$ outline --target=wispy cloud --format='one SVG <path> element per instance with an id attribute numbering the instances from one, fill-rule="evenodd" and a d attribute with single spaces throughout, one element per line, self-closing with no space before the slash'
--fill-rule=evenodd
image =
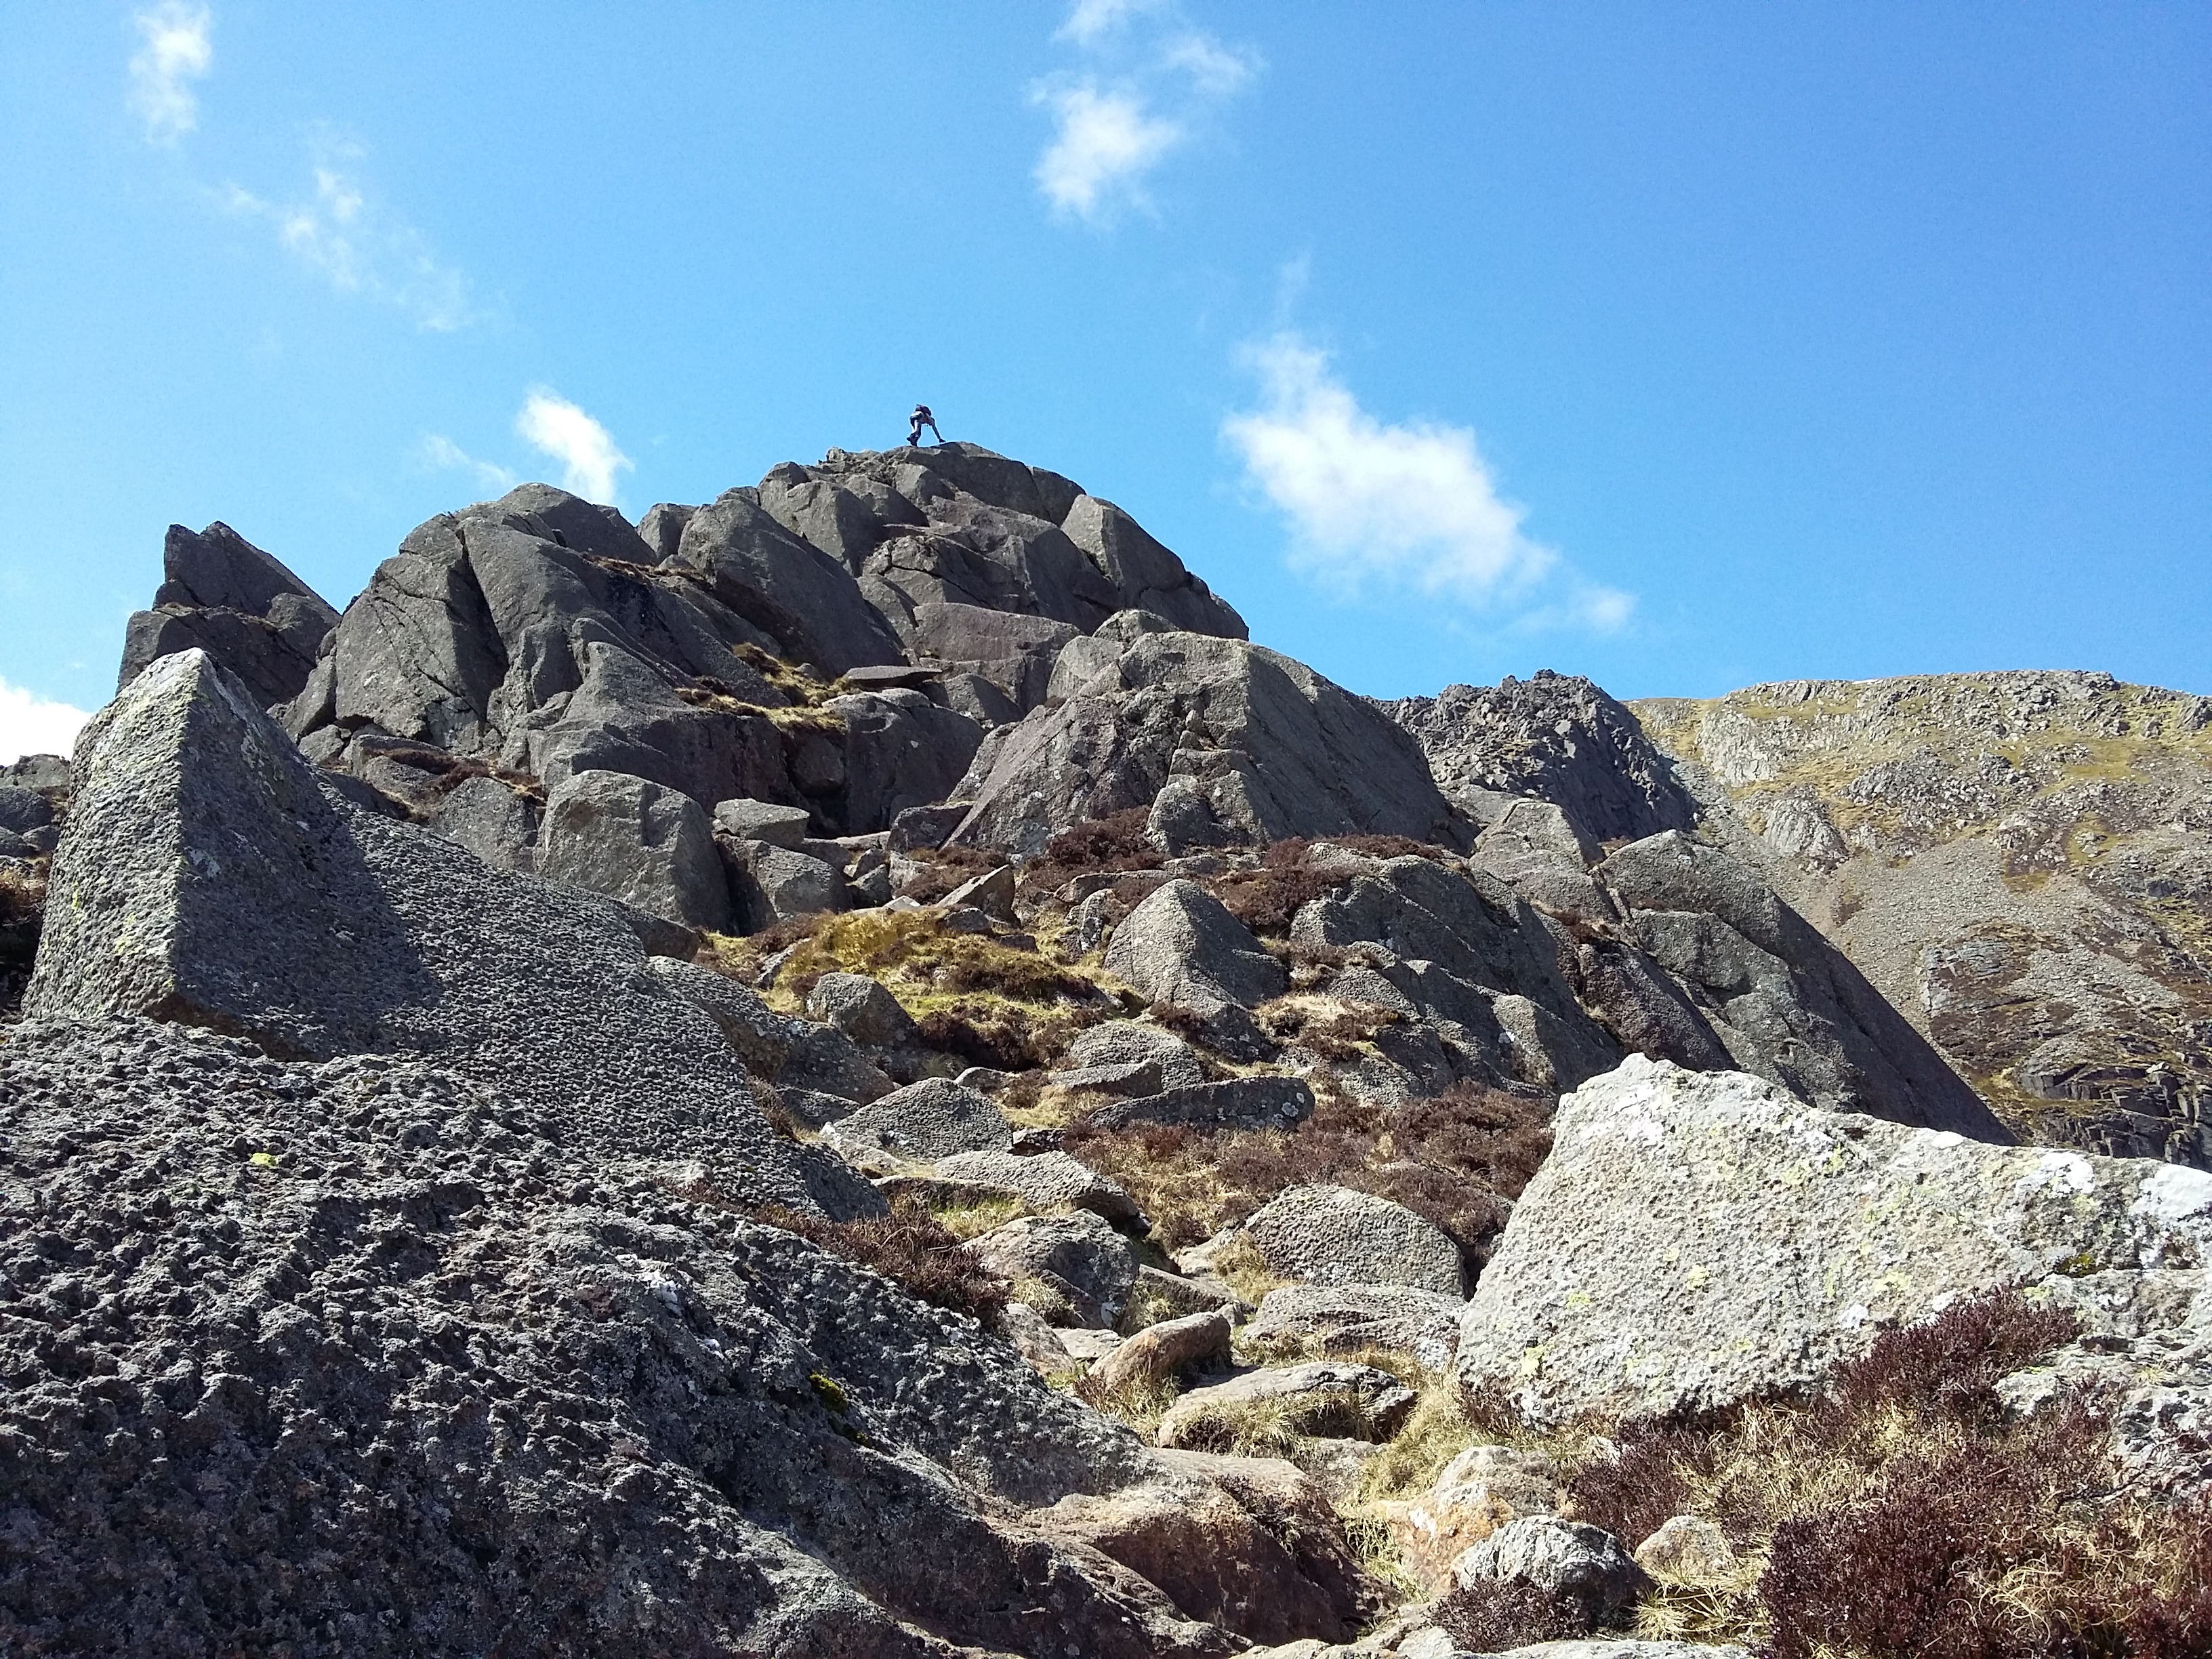
<path id="1" fill-rule="evenodd" d="M 437 471 L 463 471 L 473 476 L 478 486 L 492 495 L 503 495 L 520 481 L 516 475 L 503 466 L 473 457 L 444 434 L 427 434 L 420 440 L 416 456 L 424 465 Z"/>
<path id="2" fill-rule="evenodd" d="M 1137 17 L 1162 10 L 1166 0 L 1078 0 L 1055 38 L 1070 40 L 1083 46 L 1094 46 Z"/>
<path id="3" fill-rule="evenodd" d="M 1030 104 L 1051 113 L 1054 131 L 1032 174 L 1055 215 L 1093 222 L 1108 222 L 1121 210 L 1151 208 L 1146 180 L 1166 157 L 1188 142 L 1218 106 L 1248 85 L 1263 67 L 1258 54 L 1180 23 L 1171 0 L 1079 0 L 1054 38 L 1072 43 L 1083 58 L 1083 67 L 1048 76 L 1030 88 Z M 1158 19 L 1158 27 L 1140 30 L 1132 27 L 1139 19 Z"/>
<path id="4" fill-rule="evenodd" d="M 53 753 L 66 757 L 71 753 L 77 733 L 91 716 L 88 712 L 63 702 L 46 699 L 0 678 L 0 765 L 11 763 L 27 754 Z"/>
<path id="5" fill-rule="evenodd" d="M 606 428 L 575 404 L 545 388 L 532 388 L 516 420 L 515 431 L 536 449 L 563 464 L 562 488 L 594 502 L 614 505 L 616 473 L 632 469 L 633 462 L 618 449 Z"/>
<path id="6" fill-rule="evenodd" d="M 222 194 L 229 210 L 270 223 L 281 246 L 301 265 L 341 293 L 359 295 L 395 307 L 428 331 L 448 332 L 463 327 L 475 319 L 469 281 L 464 273 L 439 258 L 421 233 L 374 201 L 359 175 L 368 153 L 361 145 L 325 134 L 315 139 L 311 161 L 312 189 L 287 204 L 266 200 L 234 183 Z"/>
<path id="7" fill-rule="evenodd" d="M 1164 48 L 1159 60 L 1164 67 L 1188 76 L 1196 92 L 1208 98 L 1225 98 L 1243 89 L 1260 71 L 1264 64 L 1255 50 L 1231 46 L 1201 32 L 1188 31 L 1173 37 Z"/>
<path id="8" fill-rule="evenodd" d="M 1525 510 L 1503 498 L 1471 428 L 1434 422 L 1387 423 L 1368 412 L 1333 371 L 1327 355 L 1295 331 L 1285 330 L 1248 349 L 1244 358 L 1261 382 L 1259 407 L 1226 418 L 1222 435 L 1243 463 L 1248 483 L 1285 517 L 1293 565 L 1340 591 L 1357 592 L 1368 586 L 1407 586 L 1482 607 L 1506 599 L 1532 603 L 1523 619 L 1533 626 L 1571 625 L 1611 632 L 1626 623 L 1632 596 L 1589 583 L 1563 568 L 1557 553 L 1523 533 Z M 1552 577 L 1566 588 L 1565 597 L 1545 603 L 1537 589 Z"/>
<path id="9" fill-rule="evenodd" d="M 167 0 L 137 12 L 132 20 L 140 38 L 140 49 L 129 63 L 129 106 L 143 121 L 148 142 L 172 146 L 198 125 L 198 102 L 192 83 L 208 72 L 212 64 L 211 15 L 206 5 L 185 3 L 184 0 Z"/>

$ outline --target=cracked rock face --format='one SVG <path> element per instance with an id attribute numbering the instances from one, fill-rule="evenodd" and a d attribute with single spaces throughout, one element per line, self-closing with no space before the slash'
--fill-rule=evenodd
<path id="1" fill-rule="evenodd" d="M 1128 1433 L 1044 1387 L 1009 1347 L 799 1239 L 580 1158 L 546 1115 L 434 1065 L 381 1056 L 278 1062 L 238 1040 L 134 1020 L 17 1026 L 0 1050 L 1 1476 L 12 1517 L 0 1561 L 0 1644 L 13 1650 L 172 1656 L 242 1648 L 392 1655 L 638 1650 L 867 1658 L 974 1650 L 1199 1656 L 1230 1650 L 1218 1629 L 1188 1621 L 1152 1583 L 1022 1513 L 1158 1479 L 1162 1471 Z"/>

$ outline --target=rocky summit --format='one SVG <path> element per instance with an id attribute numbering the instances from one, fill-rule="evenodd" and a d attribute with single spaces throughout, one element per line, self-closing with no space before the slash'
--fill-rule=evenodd
<path id="1" fill-rule="evenodd" d="M 2212 1650 L 2212 1145 L 2200 1115 L 2212 1018 L 2205 700 L 2069 673 L 1802 684 L 1633 706 L 1557 673 L 1376 702 L 1249 640 L 1238 613 L 1125 511 L 1057 473 L 955 443 L 787 465 L 710 502 L 623 515 L 539 483 L 420 526 L 340 612 L 229 526 L 170 530 L 153 604 L 128 623 L 117 696 L 64 757 L 0 769 L 0 1650 L 28 1655 L 1321 1656 L 2191 1653 Z"/>

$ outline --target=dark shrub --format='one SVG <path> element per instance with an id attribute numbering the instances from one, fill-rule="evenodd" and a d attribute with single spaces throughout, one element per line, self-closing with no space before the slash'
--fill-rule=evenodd
<path id="1" fill-rule="evenodd" d="M 1056 835 L 1047 842 L 1038 870 L 1066 870 L 1062 881 L 1079 873 L 1158 869 L 1165 860 L 1145 834 L 1150 809 L 1133 806 L 1097 820 L 1085 820 Z"/>
<path id="2" fill-rule="evenodd" d="M 757 1218 L 883 1275 L 924 1302 L 966 1314 L 994 1329 L 1006 1301 L 1006 1286 L 988 1274 L 918 1200 L 901 1200 L 889 1216 L 840 1223 L 781 1210 L 764 1211 Z"/>
<path id="3" fill-rule="evenodd" d="M 1038 1012 L 1012 1003 L 963 999 L 925 1014 L 918 1023 L 922 1041 L 929 1047 L 957 1055 L 969 1064 L 1011 1073 L 1022 1073 L 1055 1066 L 1077 1033 L 1099 1017 L 1096 1011 Z"/>
<path id="4" fill-rule="evenodd" d="M 1685 1511 L 1690 1488 L 1686 1472 L 1708 1463 L 1711 1442 L 1708 1435 L 1646 1424 L 1624 1424 L 1616 1438 L 1620 1449 L 1617 1456 L 1591 1458 L 1577 1470 L 1567 1487 L 1574 1516 L 1620 1537 L 1632 1548 L 1674 1516 Z"/>
<path id="5" fill-rule="evenodd" d="M 1497 1652 L 1547 1641 L 1571 1639 L 1589 1634 L 1589 1627 L 1578 1606 L 1570 1597 L 1517 1583 L 1481 1583 L 1471 1588 L 1455 1588 L 1432 1605 L 1428 1616 L 1461 1648 L 1480 1653 Z"/>
<path id="6" fill-rule="evenodd" d="M 2106 1620 L 2063 1606 L 2039 1613 L 1990 1592 L 2014 1570 L 2032 1565 L 2052 1571 L 2062 1586 L 2094 1571 L 2088 1559 L 2068 1560 L 2069 1540 L 2051 1523 L 2069 1496 L 2102 1485 L 2108 1462 L 2103 1431 L 2094 1417 L 2075 1405 L 2052 1409 L 2002 1442 L 1972 1445 L 1924 1461 L 1907 1456 L 1892 1466 L 1869 1499 L 1787 1521 L 1778 1528 L 1759 1593 L 1771 1616 L 1774 1659 L 1804 1659 L 1838 1648 L 1873 1659 L 2000 1659 L 2011 1655 L 2093 1651 L 2081 1642 Z"/>
<path id="7" fill-rule="evenodd" d="M 1910 1408 L 1967 1426 L 1994 1425 L 2003 1413 L 1994 1387 L 2000 1378 L 2079 1335 L 2079 1321 L 2069 1312 L 2031 1301 L 2008 1289 L 1962 1300 L 1933 1321 L 1883 1332 L 1863 1356 L 1838 1366 L 1832 1375 L 1822 1405 L 1850 1418 L 1886 1407 Z"/>

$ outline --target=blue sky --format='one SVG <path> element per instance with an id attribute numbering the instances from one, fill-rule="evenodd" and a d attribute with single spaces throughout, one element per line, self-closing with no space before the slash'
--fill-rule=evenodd
<path id="1" fill-rule="evenodd" d="M 526 476 L 571 480 L 631 512 L 752 481 L 776 461 L 896 441 L 918 398 L 957 436 L 1056 469 L 1126 506 L 1244 611 L 1255 635 L 1361 691 L 1393 695 L 1549 667 L 1588 673 L 1620 696 L 1710 695 L 1762 679 L 2066 665 L 2212 693 L 2203 644 L 2212 617 L 2212 9 L 2199 5 L 291 5 L 244 0 L 141 6 L 13 0 L 0 68 L 0 755 L 40 742 L 111 693 L 125 615 L 151 599 L 165 526 L 224 519 L 343 604 L 416 522 Z"/>

